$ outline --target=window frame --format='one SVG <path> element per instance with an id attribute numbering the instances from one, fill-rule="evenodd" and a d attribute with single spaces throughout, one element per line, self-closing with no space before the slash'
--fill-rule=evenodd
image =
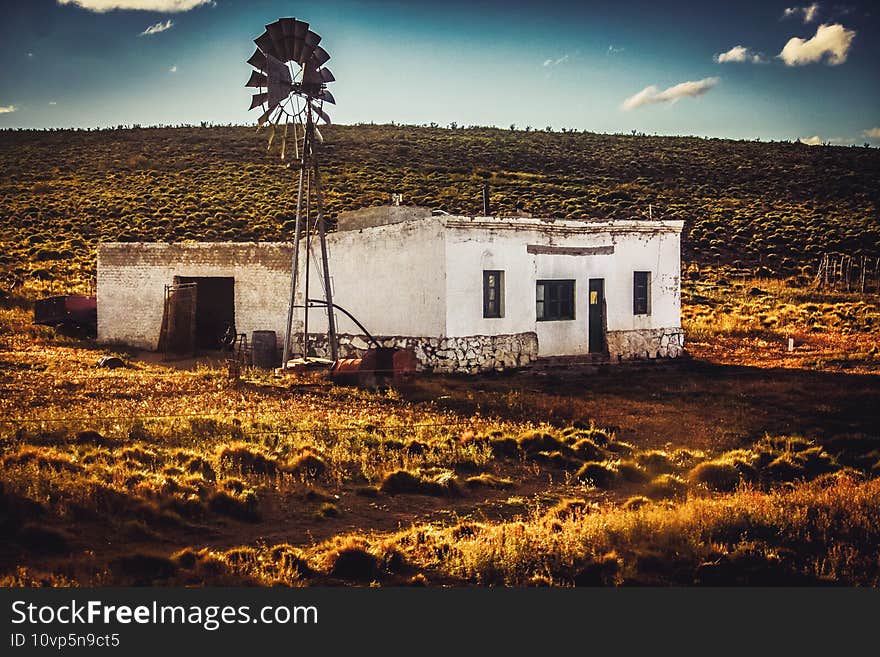
<path id="1" fill-rule="evenodd" d="M 504 270 L 483 270 L 483 319 L 499 319 L 504 317 L 504 283 L 505 281 Z M 489 285 L 490 277 L 495 275 L 496 284 L 494 288 L 496 298 L 494 300 L 496 307 L 494 311 L 490 311 L 490 306 L 493 300 L 489 298 L 493 288 Z"/>
<path id="2" fill-rule="evenodd" d="M 651 271 L 633 271 L 633 316 L 642 316 L 651 315 L 651 295 L 652 297 L 651 275 Z M 644 277 L 644 284 L 640 285 L 639 277 Z M 640 289 L 644 289 L 644 295 L 640 296 Z"/>
<path id="3" fill-rule="evenodd" d="M 575 279 L 538 279 L 536 283 L 536 321 L 571 321 L 576 319 L 576 294 L 577 288 Z M 555 307 L 556 313 L 548 315 L 548 307 L 551 303 Z M 554 290 L 553 294 L 548 292 Z"/>

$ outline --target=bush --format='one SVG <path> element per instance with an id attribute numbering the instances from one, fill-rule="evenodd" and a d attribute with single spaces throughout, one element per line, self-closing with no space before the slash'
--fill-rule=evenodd
<path id="1" fill-rule="evenodd" d="M 433 496 L 445 496 L 458 494 L 458 485 L 456 479 L 449 472 L 443 472 L 433 477 L 426 476 L 420 472 L 412 472 L 404 470 L 397 470 L 386 475 L 379 486 L 379 490 L 391 495 L 404 494 L 415 494 Z"/>
<path id="2" fill-rule="evenodd" d="M 646 495 L 653 499 L 663 499 L 680 497 L 687 493 L 687 483 L 678 477 L 668 473 L 657 476 L 651 481 L 646 490 Z"/>
<path id="3" fill-rule="evenodd" d="M 609 488 L 615 483 L 617 474 L 611 466 L 604 462 L 587 462 L 580 468 L 576 474 L 577 479 L 584 482 L 599 488 Z"/>
<path id="4" fill-rule="evenodd" d="M 574 443 L 572 447 L 573 453 L 579 458 L 585 461 L 595 461 L 604 458 L 604 451 L 590 438 L 581 438 Z"/>
<path id="5" fill-rule="evenodd" d="M 740 473 L 733 463 L 722 461 L 706 461 L 692 468 L 688 474 L 688 480 L 695 484 L 701 485 L 713 491 L 725 492 L 734 491 L 740 482 Z"/>
<path id="6" fill-rule="evenodd" d="M 519 437 L 518 442 L 519 448 L 525 453 L 530 455 L 539 452 L 548 452 L 561 451 L 566 449 L 565 443 L 548 433 L 537 431 L 525 433 Z"/>
<path id="7" fill-rule="evenodd" d="M 219 460 L 222 467 L 227 470 L 233 470 L 242 474 L 265 475 L 274 475 L 277 470 L 277 464 L 275 460 L 267 457 L 243 442 L 221 447 L 219 455 Z"/>
<path id="8" fill-rule="evenodd" d="M 329 575 L 340 579 L 364 582 L 373 580 L 378 572 L 378 559 L 363 547 L 355 546 L 346 546 L 335 551 L 329 557 Z"/>

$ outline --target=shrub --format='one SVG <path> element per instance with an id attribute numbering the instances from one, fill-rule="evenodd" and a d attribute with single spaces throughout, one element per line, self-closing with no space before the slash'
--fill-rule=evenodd
<path id="1" fill-rule="evenodd" d="M 688 480 L 696 484 L 701 485 L 713 491 L 729 492 L 735 490 L 740 481 L 740 473 L 733 463 L 722 461 L 706 461 L 695 466 L 688 474 Z"/>
<path id="2" fill-rule="evenodd" d="M 513 437 L 498 437 L 490 439 L 490 446 L 495 457 L 509 457 L 518 455 L 519 444 Z"/>
<path id="3" fill-rule="evenodd" d="M 572 447 L 573 453 L 579 458 L 585 461 L 595 461 L 604 458 L 604 451 L 590 438 L 581 438 L 574 443 Z"/>
<path id="4" fill-rule="evenodd" d="M 558 520 L 567 520 L 584 515 L 596 509 L 597 506 L 582 499 L 564 499 L 548 510 L 547 515 Z"/>
<path id="5" fill-rule="evenodd" d="M 605 449 L 623 458 L 631 457 L 635 453 L 635 449 L 630 443 L 611 441 L 605 446 Z"/>
<path id="6" fill-rule="evenodd" d="M 638 464 L 652 473 L 658 474 L 667 473 L 674 471 L 676 466 L 668 454 L 662 451 L 653 450 L 640 453 L 635 457 Z"/>
<path id="7" fill-rule="evenodd" d="M 650 499 L 644 496 L 634 496 L 629 498 L 623 503 L 622 508 L 626 510 L 635 511 L 651 503 Z"/>
<path id="8" fill-rule="evenodd" d="M 662 499 L 679 497 L 684 495 L 687 490 L 687 482 L 669 473 L 656 476 L 649 484 L 646 490 L 646 495 L 653 499 Z"/>
<path id="9" fill-rule="evenodd" d="M 616 464 L 616 469 L 621 478 L 632 483 L 645 483 L 650 479 L 650 475 L 636 463 L 632 461 L 622 461 Z"/>
<path id="10" fill-rule="evenodd" d="M 402 494 L 416 494 L 432 496 L 444 496 L 456 494 L 458 491 L 456 478 L 448 472 L 443 472 L 431 478 L 420 472 L 412 472 L 405 470 L 398 470 L 385 475 L 379 487 L 380 491 L 393 495 Z"/>
<path id="11" fill-rule="evenodd" d="M 234 470 L 242 474 L 267 475 L 274 475 L 277 470 L 277 464 L 275 460 L 267 457 L 243 442 L 224 446 L 220 449 L 219 460 L 222 467 L 227 470 Z"/>
<path id="12" fill-rule="evenodd" d="M 319 478 L 326 472 L 327 466 L 323 459 L 311 452 L 306 452 L 281 467 L 284 472 L 297 476 L 308 478 Z"/>
<path id="13" fill-rule="evenodd" d="M 336 578 L 363 582 L 373 580 L 378 572 L 378 559 L 363 547 L 354 545 L 350 545 L 339 548 L 329 555 L 329 574 Z"/>
<path id="14" fill-rule="evenodd" d="M 241 495 L 230 494 L 229 492 L 220 490 L 211 494 L 208 499 L 208 508 L 215 513 L 250 522 L 254 522 L 258 521 L 260 517 L 258 511 L 258 500 L 255 492 L 249 491 Z"/>
<path id="15" fill-rule="evenodd" d="M 534 454 L 538 452 L 551 452 L 565 450 L 566 444 L 547 432 L 535 431 L 525 433 L 519 437 L 518 442 L 519 447 L 525 454 Z"/>
<path id="16" fill-rule="evenodd" d="M 513 480 L 496 476 L 489 473 L 483 473 L 479 475 L 468 477 L 465 481 L 465 486 L 472 489 L 485 488 L 490 488 L 501 489 L 510 488 L 514 486 Z"/>
<path id="17" fill-rule="evenodd" d="M 613 468 L 608 464 L 604 462 L 587 462 L 580 468 L 576 474 L 576 478 L 584 482 L 599 488 L 610 488 L 615 482 L 617 474 Z"/>

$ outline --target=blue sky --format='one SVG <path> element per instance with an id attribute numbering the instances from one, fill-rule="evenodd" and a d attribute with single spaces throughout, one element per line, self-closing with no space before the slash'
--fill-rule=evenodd
<path id="1" fill-rule="evenodd" d="M 423 123 L 571 128 L 600 132 L 637 132 L 765 139 L 798 139 L 880 145 L 880 20 L 871 2 L 815 3 L 798 0 L 739 2 L 533 2 L 406 2 L 394 0 L 290 2 L 267 0 L 1 0 L 0 51 L 0 127 L 50 127 L 255 121 L 258 111 L 247 112 L 251 90 L 242 87 L 250 71 L 245 62 L 265 24 L 285 15 L 307 20 L 323 38 L 337 82 L 330 84 L 339 106 L 330 108 L 335 122 Z"/>

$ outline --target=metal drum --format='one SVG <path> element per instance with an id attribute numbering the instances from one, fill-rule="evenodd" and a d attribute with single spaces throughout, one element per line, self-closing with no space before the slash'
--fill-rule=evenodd
<path id="1" fill-rule="evenodd" d="M 254 366 L 268 369 L 276 367 L 280 364 L 277 341 L 276 336 L 276 332 L 271 330 L 258 330 L 252 332 L 252 358 Z"/>

